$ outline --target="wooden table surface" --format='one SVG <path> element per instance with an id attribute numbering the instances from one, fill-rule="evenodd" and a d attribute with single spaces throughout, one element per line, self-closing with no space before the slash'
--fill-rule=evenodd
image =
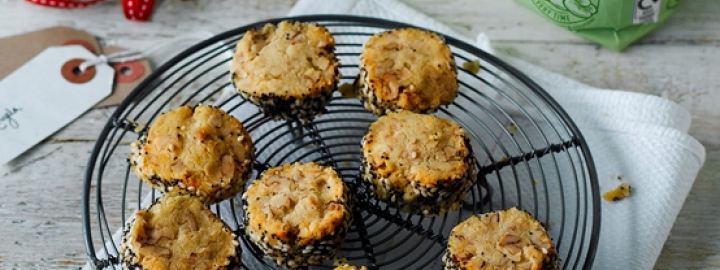
<path id="1" fill-rule="evenodd" d="M 555 26 L 511 1 L 483 0 L 402 0 L 409 5 L 438 19 L 471 38 L 480 30 L 489 36 L 500 53 L 515 56 L 597 87 L 630 90 L 666 97 L 680 104 L 692 112 L 693 122 L 690 133 L 702 142 L 707 150 L 707 160 L 695 183 L 656 265 L 656 269 L 720 269 L 720 183 L 720 23 L 720 0 L 686 0 L 664 26 L 620 55 L 583 40 Z M 80 203 L 83 178 L 87 160 L 99 132 L 114 109 L 93 109 L 9 165 L 0 168 L 0 269 L 33 269 L 76 268 L 85 263 L 85 251 L 82 239 Z M 87 30 L 109 43 L 131 48 L 141 49 L 187 32 L 204 30 L 215 33 L 255 21 L 285 15 L 295 1 L 289 0 L 165 0 L 157 7 L 152 23 L 132 23 L 122 18 L 119 1 L 106 1 L 86 10 L 64 11 L 34 6 L 18 0 L 0 0 L 0 37 L 61 25 Z"/>

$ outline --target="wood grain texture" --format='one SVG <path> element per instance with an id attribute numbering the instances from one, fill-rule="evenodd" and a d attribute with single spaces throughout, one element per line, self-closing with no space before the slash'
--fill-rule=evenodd
<path id="1" fill-rule="evenodd" d="M 470 37 L 481 31 L 489 35 L 499 53 L 515 56 L 598 87 L 630 90 L 667 97 L 690 109 L 694 118 L 690 133 L 701 141 L 708 149 L 708 158 L 680 214 L 656 266 L 657 269 L 720 269 L 720 216 L 720 210 L 716 207 L 720 202 L 720 119 L 720 78 L 720 12 L 720 1 L 710 0 L 684 1 L 684 5 L 671 17 L 666 25 L 621 54 L 608 51 L 577 37 L 510 1 L 482 0 L 406 0 L 409 5 L 438 19 Z M 85 252 L 82 240 L 80 203 L 82 183 L 88 157 L 97 136 L 112 112 L 111 108 L 92 110 L 9 165 L 0 168 L 0 183 L 3 192 L 0 203 L 0 269 L 38 269 L 77 268 L 85 262 Z M 251 22 L 284 15 L 295 2 L 291 0 L 198 0 L 193 1 L 165 0 L 160 3 L 150 24 L 125 21 L 120 11 L 119 1 L 105 1 L 89 9 L 66 11 L 33 6 L 17 0 L 0 0 L 0 37 L 21 33 L 57 25 L 63 25 L 83 29 L 102 37 L 105 43 L 141 49 L 189 32 L 216 33 Z M 111 166 L 111 175 L 125 175 L 122 166 Z M 119 207 L 119 199 L 110 199 L 104 202 L 109 207 Z M 109 216 L 111 226 L 120 226 L 119 216 Z"/>

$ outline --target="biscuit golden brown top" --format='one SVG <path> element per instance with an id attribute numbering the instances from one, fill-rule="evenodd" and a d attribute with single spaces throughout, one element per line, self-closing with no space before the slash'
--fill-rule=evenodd
<path id="1" fill-rule="evenodd" d="M 223 269 L 230 263 L 230 259 L 236 255 L 237 242 L 229 228 L 220 220 L 199 200 L 188 196 L 165 196 L 147 210 L 139 210 L 135 215 L 135 220 L 127 236 L 126 244 L 135 255 L 136 263 L 144 269 Z"/>
<path id="2" fill-rule="evenodd" d="M 470 147 L 467 143 L 465 132 L 460 126 L 452 121 L 434 116 L 403 111 L 389 114 L 380 118 L 370 126 L 369 130 L 363 141 L 363 154 L 369 166 L 381 177 L 388 178 L 391 185 L 399 189 L 411 189 L 409 183 L 413 181 L 428 186 L 434 186 L 443 181 L 450 181 L 461 178 L 470 168 L 465 160 L 470 154 Z"/>
<path id="3" fill-rule="evenodd" d="M 254 181 L 247 191 L 244 197 L 247 202 L 247 218 L 249 222 L 248 227 L 253 233 L 267 235 L 268 243 L 274 246 L 278 246 L 276 238 L 286 243 L 292 242 L 302 246 L 316 240 L 320 240 L 326 236 L 333 235 L 338 226 L 342 226 L 349 214 L 346 204 L 347 188 L 334 170 L 311 162 L 287 164 L 266 170 L 258 180 Z"/>
<path id="4" fill-rule="evenodd" d="M 413 28 L 402 28 L 380 33 L 373 36 L 365 43 L 361 59 L 361 66 L 367 73 L 366 82 L 379 100 L 386 104 L 392 104 L 400 109 L 421 112 L 451 103 L 456 96 L 458 87 L 456 70 L 450 49 L 437 34 Z"/>
<path id="5" fill-rule="evenodd" d="M 529 269 L 536 270 L 547 269 L 556 255 L 551 239 L 541 224 L 526 212 L 512 208 L 510 209 L 471 217 L 459 224 L 452 230 L 448 242 L 448 250 L 456 263 L 462 269 L 472 270 L 489 269 Z"/>
<path id="6" fill-rule="evenodd" d="M 235 194 L 224 194 L 218 198 L 216 193 L 226 190 L 238 192 L 243 185 L 254 158 L 254 148 L 251 138 L 240 121 L 219 109 L 208 106 L 198 106 L 194 108 L 183 106 L 160 115 L 151 125 L 144 143 L 136 145 L 131 159 L 135 164 L 136 172 L 145 180 L 160 181 L 170 184 L 176 181 L 179 187 L 171 191 L 187 190 L 191 193 L 207 199 L 211 202 L 218 201 Z"/>
<path id="7" fill-rule="evenodd" d="M 230 67 L 236 87 L 240 90 L 254 96 L 272 95 L 288 98 L 316 97 L 334 88 L 338 75 L 338 63 L 335 57 L 334 50 L 335 42 L 333 36 L 323 27 L 313 23 L 307 23 L 283 21 L 277 25 L 267 24 L 261 29 L 247 31 L 241 40 L 237 43 L 235 55 Z"/>

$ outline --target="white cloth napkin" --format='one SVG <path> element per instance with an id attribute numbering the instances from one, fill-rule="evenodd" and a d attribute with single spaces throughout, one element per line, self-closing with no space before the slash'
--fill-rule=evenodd
<path id="1" fill-rule="evenodd" d="M 636 93 L 595 88 L 513 58 L 503 57 L 539 84 L 557 100 L 579 126 L 588 143 L 598 170 L 601 191 L 607 191 L 619 183 L 614 179 L 620 176 L 632 186 L 634 192 L 630 198 L 614 203 L 602 201 L 602 222 L 599 246 L 594 265 L 595 269 L 651 269 L 657 258 L 697 174 L 705 159 L 705 148 L 687 133 L 691 119 L 690 114 L 678 105 L 663 98 Z M 471 41 L 435 20 L 395 0 L 338 0 L 334 1 L 312 0 L 301 0 L 291 10 L 289 15 L 317 14 L 346 14 L 378 17 L 417 25 L 443 33 L 465 41 Z M 488 38 L 480 32 L 474 44 L 484 50 L 492 52 Z"/>

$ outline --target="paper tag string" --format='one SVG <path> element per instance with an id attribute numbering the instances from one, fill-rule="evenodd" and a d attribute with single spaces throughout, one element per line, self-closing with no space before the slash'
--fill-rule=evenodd
<path id="1" fill-rule="evenodd" d="M 123 13 L 127 19 L 135 21 L 145 21 L 149 20 L 153 10 L 155 0 L 122 0 Z M 25 0 L 28 2 L 39 5 L 56 8 L 72 9 L 79 8 L 84 8 L 97 3 L 102 0 Z"/>
<path id="2" fill-rule="evenodd" d="M 78 67 L 82 73 L 90 67 L 106 63 L 111 63 L 109 64 L 130 62 L 145 58 L 158 51 L 165 49 L 167 46 L 176 44 L 185 41 L 195 41 L 207 38 L 212 35 L 201 32 L 197 32 L 199 33 L 186 34 L 161 43 L 145 50 L 143 52 L 135 50 L 130 50 L 122 51 L 106 55 L 99 55 L 94 58 L 86 60 Z"/>
<path id="3" fill-rule="evenodd" d="M 90 67 L 95 66 L 99 64 L 110 63 L 121 63 L 133 61 L 141 59 L 146 55 L 138 51 L 130 50 L 128 51 L 123 51 L 114 53 L 107 55 L 100 55 L 92 59 L 88 59 L 79 66 L 80 71 L 83 72 Z"/>

